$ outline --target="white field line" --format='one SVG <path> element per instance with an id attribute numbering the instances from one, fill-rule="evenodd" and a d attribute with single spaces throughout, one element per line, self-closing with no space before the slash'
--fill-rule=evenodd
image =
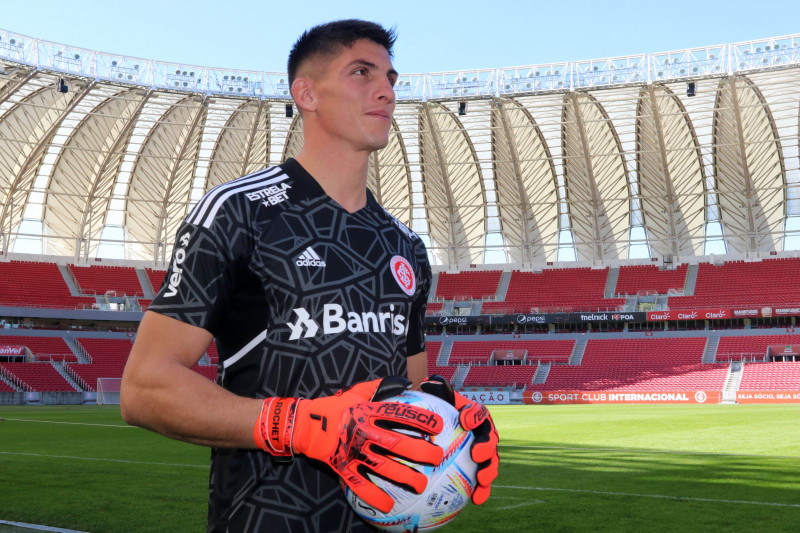
<path id="1" fill-rule="evenodd" d="M 0 455 L 21 456 L 60 459 L 79 460 L 103 462 L 108 462 L 134 464 L 142 465 L 163 466 L 177 467 L 196 468 L 208 469 L 210 465 L 198 465 L 175 463 L 169 463 L 142 461 L 127 460 L 121 459 L 86 457 L 43 454 L 16 452 L 12 452 L 0 451 Z"/>
<path id="2" fill-rule="evenodd" d="M 800 508 L 800 504 L 792 504 L 772 502 L 764 502 L 737 500 L 716 499 L 652 494 L 646 494 L 602 491 L 579 489 L 551 488 L 545 487 L 507 486 L 501 485 L 492 485 L 493 489 L 529 490 L 533 491 L 550 492 L 564 492 L 616 496 L 647 498 L 673 500 L 678 501 L 689 501 L 713 503 L 766 506 L 777 507 Z"/>
<path id="3" fill-rule="evenodd" d="M 21 522 L 8 521 L 4 520 L 0 520 L 0 525 L 8 525 L 13 526 L 18 528 L 22 528 L 29 529 L 37 531 L 42 531 L 54 533 L 84 533 L 76 530 L 59 528 L 40 525 Z"/>
<path id="4" fill-rule="evenodd" d="M 731 457 L 747 457 L 762 458 L 785 459 L 800 459 L 800 456 L 784 455 L 775 455 L 753 454 L 730 453 L 687 451 L 657 450 L 636 449 L 628 448 L 601 448 L 579 447 L 536 446 L 532 445 L 508 445 L 500 443 L 498 446 L 502 448 L 510 448 L 540 450 L 555 450 L 596 452 L 600 451 L 607 452 L 633 453 L 650 454 L 681 455 L 687 455 Z"/>
<path id="5" fill-rule="evenodd" d="M 89 423 L 73 422 L 59 421 L 41 420 L 29 419 L 7 418 L 0 418 L 0 421 L 28 422 L 39 423 L 61 424 L 68 425 L 93 426 L 103 427 L 122 428 L 132 428 L 135 426 L 125 425 L 115 425 L 109 424 Z"/>
<path id="6" fill-rule="evenodd" d="M 502 497 L 494 495 L 492 497 L 493 501 L 499 501 L 497 500 L 508 501 L 517 501 L 521 503 L 519 503 L 503 506 L 496 508 L 499 510 L 507 510 L 539 504 L 543 504 L 548 503 L 544 500 L 534 499 L 510 498 Z"/>

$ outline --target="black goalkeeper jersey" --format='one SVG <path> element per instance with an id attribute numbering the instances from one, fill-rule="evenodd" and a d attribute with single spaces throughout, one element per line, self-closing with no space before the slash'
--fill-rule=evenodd
<path id="1" fill-rule="evenodd" d="M 423 323 L 431 276 L 425 248 L 420 238 L 388 213 L 368 191 L 367 206 L 351 214 L 325 194 L 320 185 L 293 159 L 214 188 L 195 205 L 177 233 L 172 260 L 160 291 L 148 309 L 210 331 L 215 337 L 219 354 L 218 385 L 245 397 L 290 396 L 311 398 L 330 395 L 345 386 L 391 375 L 406 375 L 406 357 L 425 351 Z M 342 531 L 371 530 L 349 508 L 336 477 L 327 466 L 299 455 L 289 464 L 275 463 L 267 452 L 239 449 L 212 449 L 208 530 L 217 532 Z"/>

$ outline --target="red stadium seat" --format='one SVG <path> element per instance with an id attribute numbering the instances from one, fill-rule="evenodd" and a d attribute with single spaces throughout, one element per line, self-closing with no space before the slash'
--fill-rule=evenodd
<path id="1" fill-rule="evenodd" d="M 495 298 L 502 272 L 498 271 L 465 271 L 457 273 L 451 273 L 443 272 L 439 274 L 436 290 L 436 298 L 448 300 L 483 299 Z"/>
<path id="2" fill-rule="evenodd" d="M 663 270 L 653 265 L 630 265 L 620 267 L 615 293 L 622 294 L 634 295 L 643 291 L 666 295 L 671 289 L 683 291 L 688 264 L 683 264 L 674 269 Z"/>
<path id="3" fill-rule="evenodd" d="M 89 294 L 103 295 L 111 291 L 117 296 L 125 296 L 140 297 L 145 295 L 134 267 L 108 266 L 84 266 L 70 265 L 69 267 L 82 293 Z"/>
<path id="4" fill-rule="evenodd" d="M 28 391 L 47 392 L 51 391 L 60 392 L 74 392 L 77 390 L 68 382 L 64 378 L 50 363 L 40 362 L 9 362 L 5 363 L 0 363 L 0 371 L 13 378 L 16 378 L 24 390 Z"/>
<path id="5" fill-rule="evenodd" d="M 604 390 L 624 391 L 639 390 L 722 390 L 728 370 L 728 364 L 702 364 L 702 359 L 707 339 L 700 337 L 688 338 L 638 339 L 592 339 L 588 341 L 581 364 L 576 366 L 552 366 L 545 383 L 532 385 L 529 389 L 542 391 L 555 390 L 585 390 L 589 391 Z"/>
<path id="6" fill-rule="evenodd" d="M 800 390 L 800 362 L 769 362 L 767 363 L 745 363 L 739 390 L 773 390 L 796 391 Z"/>
<path id="7" fill-rule="evenodd" d="M 9 262 L 0 262 L 0 305 L 5 306 L 79 309 L 90 309 L 96 301 L 94 297 L 75 297 L 70 294 L 69 288 L 57 264 L 43 262 L 11 261 Z"/>
<path id="8" fill-rule="evenodd" d="M 121 378 L 127 358 L 133 345 L 129 340 L 121 339 L 108 339 L 80 338 L 76 340 L 87 353 L 91 359 L 91 364 L 71 364 L 67 365 L 71 375 L 76 376 L 88 390 L 95 391 L 98 377 Z"/>
<path id="9" fill-rule="evenodd" d="M 625 302 L 625 298 L 603 298 L 609 269 L 575 268 L 573 269 L 546 269 L 540 273 L 513 271 L 504 302 L 483 302 L 482 311 L 488 314 L 506 314 L 560 311 L 568 312 L 579 311 L 620 310 Z"/>
<path id="10" fill-rule="evenodd" d="M 694 296 L 674 296 L 669 298 L 668 305 L 672 309 L 730 308 L 735 309 L 757 309 L 763 307 L 800 307 L 800 258 L 779 258 L 754 262 L 730 261 L 720 265 L 701 263 L 699 266 Z"/>
<path id="11" fill-rule="evenodd" d="M 567 363 L 570 357 L 575 344 L 575 340 L 515 340 L 511 341 L 455 341 L 448 361 L 448 365 L 469 364 L 489 364 L 493 351 L 498 350 L 524 350 L 528 352 L 525 362 L 552 362 Z"/>

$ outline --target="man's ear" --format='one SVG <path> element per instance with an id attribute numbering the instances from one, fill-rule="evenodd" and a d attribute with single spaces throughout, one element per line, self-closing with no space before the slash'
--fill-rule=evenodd
<path id="1" fill-rule="evenodd" d="M 297 106 L 301 112 L 306 111 L 311 112 L 315 111 L 317 105 L 317 101 L 314 89 L 314 84 L 312 79 L 304 77 L 298 77 L 293 82 L 291 88 L 291 93 Z"/>

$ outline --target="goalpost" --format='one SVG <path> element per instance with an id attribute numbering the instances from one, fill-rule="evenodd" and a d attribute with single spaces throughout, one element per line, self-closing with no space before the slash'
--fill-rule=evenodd
<path id="1" fill-rule="evenodd" d="M 97 392 L 97 404 L 101 405 L 105 404 L 118 405 L 120 404 L 120 387 L 122 379 L 120 378 L 98 378 L 96 390 Z"/>

